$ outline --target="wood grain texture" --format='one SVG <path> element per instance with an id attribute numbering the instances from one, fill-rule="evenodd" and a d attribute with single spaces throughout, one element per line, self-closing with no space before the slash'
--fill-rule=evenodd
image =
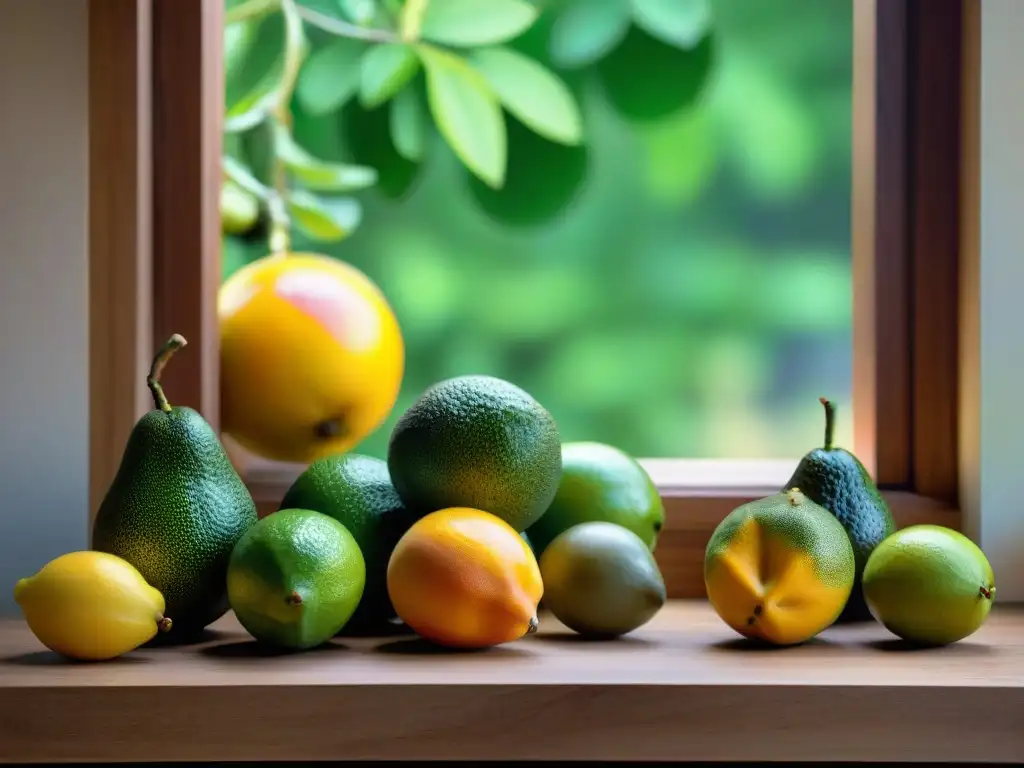
<path id="1" fill-rule="evenodd" d="M 150 0 L 91 0 L 89 7 L 89 330 L 90 453 L 89 511 L 90 522 L 118 468 L 126 439 L 138 417 L 151 406 L 144 375 L 151 355 L 151 193 L 150 132 L 151 86 L 150 49 L 151 15 Z"/>
<path id="2" fill-rule="evenodd" d="M 958 496 L 960 265 L 960 200 L 961 140 L 964 0 L 909 0 L 909 12 L 914 21 L 910 49 L 910 74 L 912 87 L 908 95 L 913 121 L 909 127 L 911 139 L 912 208 L 913 340 L 913 487 L 916 492 L 956 504 Z"/>
<path id="3" fill-rule="evenodd" d="M 907 73 L 906 60 L 908 33 L 906 3 L 881 0 L 855 0 L 854 10 L 853 124 L 852 129 L 852 234 L 854 450 L 883 487 L 911 489 L 911 340 L 909 228 L 907 101 Z"/>
<path id="4" fill-rule="evenodd" d="M 154 314 L 152 333 L 156 344 L 162 343 L 173 333 L 183 334 L 190 344 L 164 371 L 164 385 L 172 404 L 197 408 L 216 429 L 219 422 L 219 345 L 216 303 L 220 279 L 220 239 L 219 196 L 222 173 L 221 166 L 223 95 L 223 0 L 154 0 L 153 51 L 154 85 L 153 117 L 154 191 Z"/>
<path id="5" fill-rule="evenodd" d="M 218 623 L 215 638 L 198 647 L 138 651 L 112 664 L 67 664 L 43 650 L 18 621 L 0 625 L 0 761 L 154 761 L 391 759 L 834 760 L 893 761 L 1024 761 L 1018 716 L 1024 705 L 1024 611 L 997 610 L 981 632 L 957 645 L 930 651 L 901 651 L 879 625 L 832 629 L 807 646 L 773 651 L 750 650 L 700 601 L 670 604 L 651 623 L 629 637 L 612 643 L 581 643 L 546 615 L 539 635 L 482 653 L 429 653 L 415 638 L 344 640 L 305 654 L 261 657 L 231 616 Z"/>

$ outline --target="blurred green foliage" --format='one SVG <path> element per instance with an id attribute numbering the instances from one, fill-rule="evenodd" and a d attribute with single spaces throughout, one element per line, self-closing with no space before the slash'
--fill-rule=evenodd
<path id="1" fill-rule="evenodd" d="M 228 132 L 225 152 L 236 165 L 230 190 L 269 186 L 273 157 L 291 157 L 293 248 L 325 252 L 360 268 L 381 286 L 399 316 L 407 346 L 407 371 L 400 400 L 390 420 L 357 450 L 382 457 L 395 419 L 426 386 L 448 376 L 483 371 L 526 387 L 556 415 L 565 440 L 600 439 L 644 457 L 797 457 L 822 440 L 821 394 L 848 405 L 851 388 L 851 280 L 850 259 L 852 0 L 551 0 L 534 3 L 540 13 L 507 41 L 500 36 L 516 19 L 466 25 L 458 7 L 480 9 L 480 0 L 431 0 L 421 32 L 433 34 L 431 54 L 412 58 L 392 43 L 352 40 L 306 24 L 305 58 L 290 109 L 294 124 L 284 136 L 265 120 Z M 238 118 L 279 75 L 285 26 L 277 13 L 228 28 L 228 112 Z M 400 19 L 403 3 L 384 0 L 305 0 L 299 7 L 364 29 L 387 29 L 388 18 Z M 225 234 L 224 275 L 267 252 L 265 199 L 258 222 L 248 217 Z M 849 406 L 842 408 L 837 438 L 849 443 L 852 420 Z M 227 0 L 230 9 L 264 0 Z M 467 97 L 466 78 L 483 88 Z"/>

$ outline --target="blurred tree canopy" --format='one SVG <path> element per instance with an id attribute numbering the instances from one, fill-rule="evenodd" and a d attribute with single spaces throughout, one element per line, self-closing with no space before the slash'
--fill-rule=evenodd
<path id="1" fill-rule="evenodd" d="M 848 404 L 851 387 L 851 294 L 850 239 L 852 57 L 852 0 L 228 0 L 223 275 L 260 256 L 287 230 L 293 249 L 320 251 L 358 266 L 382 287 L 402 323 L 408 360 L 403 392 L 391 419 L 357 450 L 383 456 L 391 425 L 423 388 L 441 378 L 474 371 L 501 376 L 528 389 L 555 414 L 566 440 L 595 439 L 646 457 L 796 457 L 822 441 L 821 394 Z M 840 410 L 839 440 L 849 440 L 849 406 Z"/>

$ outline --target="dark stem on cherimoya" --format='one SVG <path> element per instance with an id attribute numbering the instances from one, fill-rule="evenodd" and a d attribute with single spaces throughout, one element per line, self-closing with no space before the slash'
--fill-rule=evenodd
<path id="1" fill-rule="evenodd" d="M 147 384 L 152 394 L 155 405 L 160 410 L 169 414 L 172 410 L 160 383 L 160 377 L 165 366 L 176 351 L 187 345 L 186 339 L 179 334 L 175 333 L 163 344 L 154 357 L 147 379 Z"/>
<path id="2" fill-rule="evenodd" d="M 836 406 L 834 402 L 821 396 L 818 401 L 824 406 L 825 412 L 825 429 L 824 450 L 831 451 L 834 445 L 834 438 L 836 414 Z"/>

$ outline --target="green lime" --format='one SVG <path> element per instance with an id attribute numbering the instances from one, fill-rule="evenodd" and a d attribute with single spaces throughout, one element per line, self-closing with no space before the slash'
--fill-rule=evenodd
<path id="1" fill-rule="evenodd" d="M 399 539 L 420 516 L 404 506 L 392 484 L 386 463 L 378 458 L 351 453 L 326 457 L 313 462 L 295 481 L 282 500 L 281 509 L 311 509 L 328 515 L 344 525 L 354 538 L 362 552 L 366 568 L 366 583 L 362 599 L 347 627 L 365 632 L 377 628 L 386 629 L 396 615 L 387 592 L 387 568 L 390 557 Z"/>
<path id="2" fill-rule="evenodd" d="M 527 530 L 536 553 L 542 554 L 553 539 L 572 526 L 585 522 L 600 521 L 615 523 L 633 532 L 653 551 L 665 519 L 664 507 L 657 489 L 647 473 L 636 460 L 617 448 L 597 442 L 573 442 L 562 445 L 562 474 L 554 500 L 540 519 Z"/>
<path id="3" fill-rule="evenodd" d="M 868 557 L 863 576 L 864 597 L 873 616 L 891 632 L 904 640 L 923 645 L 943 645 L 953 643 L 972 634 L 982 626 L 989 614 L 995 593 L 994 576 L 990 563 L 981 549 L 963 534 L 942 526 L 921 524 L 902 529 L 883 540 Z"/>
<path id="4" fill-rule="evenodd" d="M 648 622 L 666 602 L 666 588 L 657 564 L 647 544 L 629 530 L 612 523 L 597 521 L 577 525 L 560 534 L 545 550 L 539 563 L 544 586 L 544 604 L 558 620 L 579 634 L 597 638 L 610 638 L 627 634 Z"/>
<path id="5" fill-rule="evenodd" d="M 266 644 L 291 649 L 306 649 L 322 644 L 339 632 L 352 616 L 363 594 L 366 572 L 363 556 L 355 539 L 345 526 L 328 516 L 312 510 L 285 509 L 263 518 L 248 530 L 233 549 L 228 567 L 227 582 L 229 602 L 240 623 L 255 639 Z"/>

